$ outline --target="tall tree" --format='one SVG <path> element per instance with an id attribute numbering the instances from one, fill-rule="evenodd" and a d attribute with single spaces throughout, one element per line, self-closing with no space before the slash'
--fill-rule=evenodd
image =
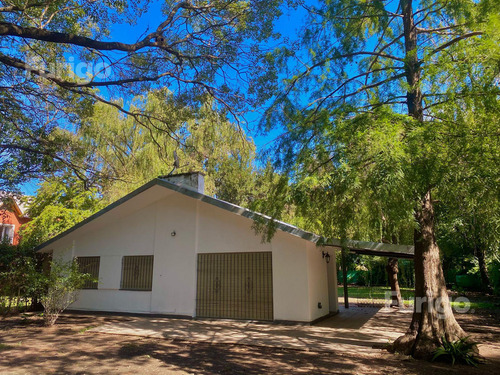
<path id="1" fill-rule="evenodd" d="M 261 42 L 271 36 L 273 20 L 280 14 L 279 1 L 202 0 L 166 1 L 139 0 L 135 1 L 55 0 L 1 0 L 0 5 L 0 159 L 0 183 L 12 185 L 47 172 L 69 167 L 79 174 L 92 166 L 75 165 L 66 159 L 69 152 L 65 138 L 58 129 L 76 130 L 79 116 L 91 111 L 95 102 L 101 102 L 116 107 L 123 113 L 133 117 L 145 129 L 153 128 L 154 114 L 129 109 L 127 104 L 129 99 L 152 88 L 167 87 L 188 105 L 195 106 L 211 95 L 219 107 L 223 107 L 237 118 L 248 103 L 245 91 L 248 84 L 259 70 L 255 61 L 261 50 Z M 134 35 L 127 35 L 116 28 L 134 24 L 145 25 Z M 172 122 L 162 122 L 161 130 L 171 132 Z M 144 15 L 157 20 L 155 24 L 149 24 Z M 115 100 L 125 98 L 121 105 Z"/>
<path id="2" fill-rule="evenodd" d="M 107 202 L 113 201 L 154 178 L 173 172 L 174 151 L 180 163 L 175 173 L 190 171 L 203 171 L 206 175 L 205 188 L 207 193 L 238 204 L 243 203 L 253 184 L 255 149 L 253 142 L 236 123 L 229 120 L 225 111 L 218 110 L 213 100 L 209 98 L 199 108 L 186 106 L 177 102 L 173 94 L 168 89 L 152 90 L 146 95 L 134 98 L 130 108 L 155 116 L 151 129 L 144 129 L 134 117 L 121 114 L 117 108 L 99 103 L 95 106 L 93 115 L 85 120 L 76 135 L 81 153 L 75 153 L 76 164 L 88 164 L 100 172 L 92 179 L 93 184 L 98 187 Z M 168 133 L 161 128 L 162 121 L 170 121 L 173 125 Z"/>
<path id="3" fill-rule="evenodd" d="M 279 163 L 286 168 L 293 164 L 294 181 L 325 171 L 317 190 L 330 197 L 331 208 L 340 211 L 338 224 L 344 236 L 355 232 L 355 214 L 364 206 L 372 212 L 379 210 L 390 223 L 412 219 L 414 223 L 415 269 L 415 304 L 413 318 L 408 332 L 394 343 L 394 349 L 418 357 L 427 357 L 441 342 L 442 336 L 451 341 L 466 336 L 453 315 L 446 289 L 435 232 L 435 197 L 452 176 L 463 167 L 472 175 L 479 164 L 458 146 L 455 138 L 471 141 L 479 148 L 484 141 L 498 142 L 498 124 L 482 124 L 480 129 L 460 115 L 465 109 L 484 108 L 498 109 L 499 37 L 499 2 L 459 0 L 452 1 L 402 0 L 398 2 L 379 0 L 332 0 L 305 7 L 309 16 L 303 39 L 307 54 L 283 49 L 283 56 L 296 56 L 296 66 L 288 60 L 286 68 L 301 70 L 289 78 L 268 114 L 266 124 L 268 129 L 278 122 L 288 133 L 279 145 Z M 445 111 L 451 107 L 455 116 L 448 118 Z M 474 136 L 479 129 L 484 138 Z M 372 205 L 359 205 L 367 199 Z"/>
<path id="4" fill-rule="evenodd" d="M 391 307 L 393 306 L 398 307 L 402 307 L 402 299 L 397 275 L 399 270 L 398 267 L 398 258 L 389 257 L 387 261 L 386 269 L 388 276 L 389 283 L 391 290 Z"/>

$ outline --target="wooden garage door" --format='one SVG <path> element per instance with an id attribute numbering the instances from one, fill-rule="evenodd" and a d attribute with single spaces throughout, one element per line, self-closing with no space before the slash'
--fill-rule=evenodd
<path id="1" fill-rule="evenodd" d="M 253 252 L 251 253 L 214 253 L 198 254 L 197 289 L 196 316 L 201 317 L 226 318 L 240 319 L 273 320 L 272 262 L 271 252 Z"/>

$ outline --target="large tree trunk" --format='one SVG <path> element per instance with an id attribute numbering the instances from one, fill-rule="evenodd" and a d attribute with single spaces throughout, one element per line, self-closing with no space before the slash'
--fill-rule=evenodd
<path id="1" fill-rule="evenodd" d="M 398 259 L 389 257 L 386 267 L 386 270 L 388 274 L 389 283 L 391 288 L 391 302 L 390 307 L 398 307 L 402 306 L 402 300 L 398 280 Z"/>
<path id="2" fill-rule="evenodd" d="M 406 334 L 398 338 L 393 345 L 393 350 L 420 358 L 429 358 L 435 349 L 440 345 L 443 337 L 450 341 L 454 341 L 466 335 L 455 319 L 451 307 L 446 288 L 445 281 L 440 259 L 439 249 L 435 239 L 434 213 L 430 188 L 428 188 L 419 201 L 420 206 L 415 213 L 415 218 L 419 226 L 414 232 L 415 295 L 414 310 L 411 324 Z M 406 57 L 405 64 L 405 73 L 409 88 L 407 95 L 408 114 L 422 124 L 424 120 L 423 109 L 423 98 L 420 86 L 421 69 L 418 55 L 417 32 L 414 22 L 414 16 L 412 6 L 412 0 L 401 0 L 403 19 Z M 421 165 L 423 171 L 426 165 Z"/>
<path id="3" fill-rule="evenodd" d="M 434 215 L 430 190 L 422 201 L 422 206 L 415 215 L 420 227 L 414 233 L 415 257 L 415 296 L 413 317 L 409 328 L 405 335 L 398 338 L 393 345 L 394 350 L 408 355 L 412 355 L 416 358 L 428 358 L 441 343 L 442 338 L 453 341 L 466 336 L 454 317 L 447 292 L 439 255 L 439 249 L 435 239 L 434 230 Z"/>

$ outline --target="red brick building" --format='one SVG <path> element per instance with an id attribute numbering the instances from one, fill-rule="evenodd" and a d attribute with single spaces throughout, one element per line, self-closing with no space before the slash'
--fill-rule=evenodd
<path id="1" fill-rule="evenodd" d="M 31 220 L 26 216 L 25 207 L 15 197 L 11 196 L 6 193 L 0 192 L 0 241 L 4 241 L 16 246 L 19 242 L 19 231 L 22 225 Z"/>

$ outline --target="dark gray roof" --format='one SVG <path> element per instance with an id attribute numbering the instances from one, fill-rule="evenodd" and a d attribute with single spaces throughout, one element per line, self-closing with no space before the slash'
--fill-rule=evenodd
<path id="1" fill-rule="evenodd" d="M 265 215 L 258 213 L 228 202 L 202 194 L 196 191 L 164 180 L 160 178 L 156 178 L 142 186 L 72 227 L 42 244 L 36 247 L 37 252 L 93 220 L 150 188 L 154 186 L 158 185 L 220 208 L 241 216 L 254 220 L 263 220 L 268 221 L 273 219 Z M 342 243 L 337 239 L 329 239 L 301 229 L 287 223 L 275 220 L 276 228 L 280 230 L 314 243 L 326 246 L 342 247 Z M 371 242 L 347 241 L 345 243 L 348 248 L 354 247 L 359 245 L 363 248 L 372 249 L 372 251 L 381 253 L 381 255 L 391 249 L 393 254 L 396 250 L 404 250 L 403 255 L 409 255 L 413 256 L 413 246 L 408 246 L 394 245 Z"/>
<path id="2" fill-rule="evenodd" d="M 403 245 L 383 243 L 364 241 L 349 240 L 343 241 L 339 239 L 327 239 L 325 246 L 330 246 L 338 248 L 344 247 L 355 253 L 359 254 L 403 258 L 409 258 L 413 259 L 414 255 L 414 246 L 410 245 Z"/>

